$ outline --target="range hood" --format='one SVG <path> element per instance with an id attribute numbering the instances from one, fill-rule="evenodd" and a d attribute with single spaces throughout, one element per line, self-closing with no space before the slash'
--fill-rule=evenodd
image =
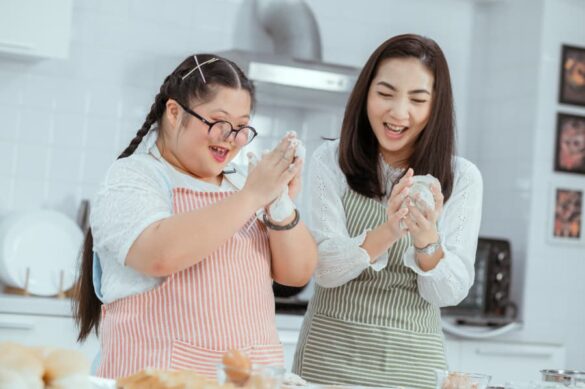
<path id="1" fill-rule="evenodd" d="M 254 52 L 241 50 L 230 50 L 219 53 L 223 56 L 237 63 L 254 83 L 256 87 L 258 101 L 279 105 L 290 105 L 302 107 L 309 105 L 344 106 L 356 80 L 359 70 L 351 67 L 306 60 L 301 60 L 275 54 Z"/>
<path id="2" fill-rule="evenodd" d="M 262 27 L 273 42 L 273 52 L 269 52 L 237 49 L 220 52 L 219 54 L 236 62 L 254 83 L 256 87 L 258 100 L 273 103 L 297 104 L 302 106 L 307 104 L 344 105 L 359 73 L 359 69 L 354 67 L 326 63 L 321 60 L 321 41 L 317 22 L 309 6 L 302 0 L 254 0 L 254 24 Z"/>

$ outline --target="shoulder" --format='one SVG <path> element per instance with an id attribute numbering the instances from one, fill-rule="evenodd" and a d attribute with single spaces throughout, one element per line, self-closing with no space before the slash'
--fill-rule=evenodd
<path id="1" fill-rule="evenodd" d="M 477 167 L 474 163 L 464 158 L 465 157 L 455 156 L 453 161 L 454 169 L 455 183 L 461 180 L 475 182 L 481 184 L 482 180 L 481 173 Z"/>
<path id="2" fill-rule="evenodd" d="M 150 154 L 138 153 L 130 156 L 126 158 L 118 159 L 110 166 L 106 175 L 103 185 L 105 187 L 121 185 L 138 185 L 138 187 L 149 186 L 169 186 L 169 178 L 166 170 L 162 162 L 158 160 Z"/>
<path id="3" fill-rule="evenodd" d="M 451 197 L 455 202 L 460 201 L 454 199 L 474 199 L 481 203 L 483 188 L 483 181 L 481 173 L 475 164 L 468 160 L 462 157 L 454 157 L 454 179 Z"/>
<path id="4" fill-rule="evenodd" d="M 317 147 L 313 153 L 310 163 L 313 170 L 318 169 L 322 173 L 345 177 L 339 166 L 339 140 L 335 140 L 333 141 L 326 141 Z"/>

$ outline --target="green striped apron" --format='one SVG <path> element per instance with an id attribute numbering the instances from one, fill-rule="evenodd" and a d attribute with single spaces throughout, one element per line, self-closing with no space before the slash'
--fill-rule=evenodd
<path id="1" fill-rule="evenodd" d="M 434 368 L 445 369 L 446 365 L 439 309 L 424 300 L 417 291 L 417 274 L 402 263 L 403 254 L 411 243 L 408 234 L 390 247 L 388 265 L 382 270 L 377 272 L 369 268 L 348 283 L 336 288 L 323 288 L 317 285 L 305 316 L 293 364 L 293 371 L 312 383 L 356 385 L 384 387 L 399 386 L 414 388 L 435 388 Z M 347 221 L 348 232 L 353 238 L 369 228 L 373 229 L 387 220 L 385 207 L 379 202 L 349 190 L 342 199 Z"/>

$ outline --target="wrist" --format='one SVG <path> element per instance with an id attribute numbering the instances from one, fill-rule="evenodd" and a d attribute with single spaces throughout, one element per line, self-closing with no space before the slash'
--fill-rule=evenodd
<path id="1" fill-rule="evenodd" d="M 237 194 L 239 198 L 238 201 L 241 201 L 242 206 L 250 209 L 254 212 L 262 208 L 264 204 L 260 200 L 259 202 L 259 197 L 245 188 L 241 189 Z"/>
<path id="2" fill-rule="evenodd" d="M 420 246 L 416 244 L 413 244 L 415 249 L 415 253 L 418 254 L 422 254 L 427 256 L 431 256 L 435 254 L 441 247 L 441 240 L 439 235 L 438 234 L 436 240 L 427 244 L 423 246 Z"/>

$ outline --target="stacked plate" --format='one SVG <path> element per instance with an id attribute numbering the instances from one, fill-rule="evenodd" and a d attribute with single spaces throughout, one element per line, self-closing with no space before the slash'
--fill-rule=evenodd
<path id="1" fill-rule="evenodd" d="M 82 232 L 76 223 L 65 215 L 56 211 L 48 210 L 31 211 L 14 213 L 0 220 L 0 281 L 9 286 L 16 288 L 27 289 L 30 294 L 42 296 L 52 296 L 71 288 L 75 282 L 77 262 L 81 250 L 83 239 Z"/>

